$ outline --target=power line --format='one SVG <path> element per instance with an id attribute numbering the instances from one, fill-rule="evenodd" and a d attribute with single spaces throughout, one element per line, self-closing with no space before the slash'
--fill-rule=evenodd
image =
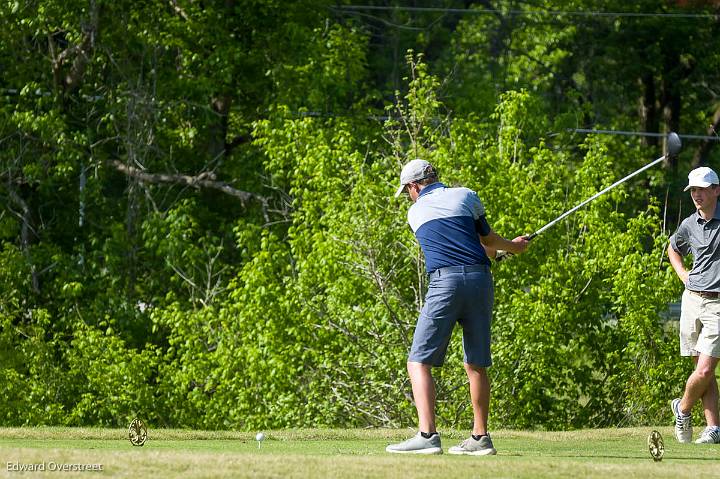
<path id="1" fill-rule="evenodd" d="M 652 17 L 696 19 L 719 19 L 720 15 L 708 13 L 660 13 L 626 12 L 580 11 L 564 11 L 542 10 L 535 11 L 523 10 L 472 9 L 425 7 L 357 5 L 332 6 L 333 10 L 345 11 L 353 13 L 363 11 L 397 11 L 423 13 L 460 14 L 474 14 L 478 15 L 485 14 L 500 14 L 510 16 L 571 16 L 594 17 L 608 17 L 613 18 L 624 17 L 647 18 Z"/>
<path id="2" fill-rule="evenodd" d="M 606 135 L 614 135 L 648 137 L 666 138 L 667 134 L 650 132 L 621 130 L 594 129 L 573 128 L 566 128 L 565 132 Z M 291 116 L 303 118 L 305 117 L 330 119 L 339 118 L 363 118 L 363 116 L 354 114 L 313 111 L 295 111 L 290 112 Z M 677 134 L 681 139 L 692 140 L 720 141 L 720 136 L 699 135 L 691 134 Z M 379 115 L 365 115 L 364 118 L 368 120 L 382 122 L 390 120 L 400 120 L 401 118 L 397 116 Z M 559 133 L 551 132 L 547 136 L 555 136 Z M 442 121 L 442 118 L 436 117 L 432 121 Z"/>
<path id="3" fill-rule="evenodd" d="M 570 128 L 565 131 L 579 133 L 600 134 L 634 136 L 656 137 L 663 138 L 667 136 L 667 134 L 647 132 L 632 131 L 614 130 L 590 129 L 582 129 L 576 128 L 574 129 Z M 715 141 L 720 141 L 720 136 L 695 135 L 689 134 L 677 134 L 682 139 L 702 140 Z"/>
<path id="4" fill-rule="evenodd" d="M 662 138 L 668 135 L 661 133 L 620 130 L 590 129 L 576 128 L 566 128 L 566 132 L 594 134 L 655 137 Z M 294 117 L 329 118 L 356 118 L 359 116 L 354 114 L 314 111 L 294 111 L 289 114 Z M 720 136 L 697 135 L 691 134 L 677 134 L 681 139 L 694 140 L 720 141 Z M 368 120 L 383 122 L 393 119 L 401 119 L 398 117 L 383 115 L 367 115 L 364 117 Z M 19 89 L 0 89 L 0 92 L 4 92 L 7 95 L 19 95 Z M 33 93 L 38 96 L 50 96 L 51 92 L 38 89 Z M 98 101 L 105 98 L 102 96 L 94 96 L 84 95 L 85 99 L 91 101 Z M 436 121 L 440 121 L 440 118 L 432 118 Z M 550 133 L 551 137 L 558 133 Z"/>

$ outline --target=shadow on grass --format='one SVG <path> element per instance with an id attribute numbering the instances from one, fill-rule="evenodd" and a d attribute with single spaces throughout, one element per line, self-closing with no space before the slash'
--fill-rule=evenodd
<path id="1" fill-rule="evenodd" d="M 501 453 L 500 456 L 509 457 L 545 458 L 551 459 L 554 458 L 561 458 L 596 459 L 614 459 L 637 460 L 652 460 L 649 454 L 647 455 L 633 455 L 629 456 L 625 455 L 599 454 L 589 454 L 585 455 L 581 454 L 562 454 L 542 455 L 518 453 Z M 717 462 L 719 458 L 715 457 L 677 456 L 673 454 L 669 455 L 666 453 L 662 461 L 673 461 L 677 460 L 696 461 L 708 461 Z"/>

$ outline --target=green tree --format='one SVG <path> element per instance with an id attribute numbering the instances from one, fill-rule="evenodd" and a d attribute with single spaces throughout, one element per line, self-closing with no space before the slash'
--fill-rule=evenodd
<path id="1" fill-rule="evenodd" d="M 504 236 L 529 232 L 660 153 L 661 148 L 628 138 L 577 137 L 564 129 L 589 126 L 658 131 L 714 122 L 717 55 L 706 48 L 718 32 L 713 18 L 547 14 L 549 10 L 684 13 L 665 2 L 517 2 L 494 9 L 487 1 L 467 4 L 482 11 L 464 15 L 399 7 L 367 13 L 325 1 L 124 2 L 51 0 L 1 3 L 0 60 L 0 247 L 0 376 L 7 385 L 0 397 L 4 424 L 124 425 L 136 413 L 161 426 L 219 428 L 406 425 L 415 421 L 403 364 L 426 285 L 420 250 L 405 223 L 405 203 L 390 199 L 402 163 L 419 155 L 436 163 L 445 182 L 475 188 L 486 204 L 491 225 Z M 675 217 L 676 197 L 662 207 L 657 198 L 679 181 L 670 170 L 650 172 L 620 187 L 535 240 L 530 253 L 493 267 L 498 289 L 495 326 L 495 425 L 560 428 L 652 421 L 685 370 L 677 367 L 675 332 L 661 321 L 665 303 L 681 290 L 661 259 L 666 237 L 661 216 Z M 470 418 L 462 371 L 448 366 L 438 378 L 440 416 L 445 424 L 462 425 Z M 681 154 L 677 168 L 715 160 L 709 142 Z M 453 339 L 448 365 L 460 361 L 459 336 Z M 643 52 L 626 48 L 633 41 L 648 46 Z M 461 9 L 466 3 L 449 1 L 441 5 Z"/>

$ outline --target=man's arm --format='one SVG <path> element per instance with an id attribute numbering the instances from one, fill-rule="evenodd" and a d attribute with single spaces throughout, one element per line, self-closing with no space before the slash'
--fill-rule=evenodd
<path id="1" fill-rule="evenodd" d="M 507 251 L 514 254 L 519 254 L 525 252 L 529 244 L 529 240 L 524 236 L 520 236 L 513 239 L 512 241 L 508 240 L 491 230 L 490 230 L 487 235 L 478 235 L 481 243 L 487 250 L 494 251 L 500 250 Z"/>
<path id="2" fill-rule="evenodd" d="M 683 261 L 681 254 L 674 250 L 671 244 L 668 244 L 667 253 L 670 263 L 683 284 L 687 284 L 688 276 L 688 272 L 685 267 Z"/>

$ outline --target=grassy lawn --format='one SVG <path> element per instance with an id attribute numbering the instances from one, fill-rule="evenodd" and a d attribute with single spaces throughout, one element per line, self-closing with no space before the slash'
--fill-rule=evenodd
<path id="1" fill-rule="evenodd" d="M 576 479 L 588 477 L 687 478 L 720 477 L 720 445 L 679 444 L 673 439 L 671 427 L 554 432 L 496 431 L 492 436 L 499 455 L 492 457 L 391 455 L 384 452 L 385 445 L 407 438 L 414 433 L 410 430 L 295 430 L 265 431 L 267 438 L 259 449 L 253 433 L 216 432 L 149 429 L 147 443 L 142 447 L 131 446 L 125 430 L 69 428 L 0 428 L 0 477 L 205 477 L 209 478 L 266 477 L 288 478 L 311 477 L 443 478 L 462 477 L 523 478 L 566 477 Z M 660 431 L 665 441 L 665 458 L 657 463 L 651 459 L 645 442 L 653 429 Z M 60 472 L 49 469 L 72 464 L 102 464 L 102 472 Z M 465 432 L 449 431 L 443 435 L 444 451 L 464 438 Z M 36 464 L 44 465 L 45 472 L 18 472 L 11 469 Z"/>

